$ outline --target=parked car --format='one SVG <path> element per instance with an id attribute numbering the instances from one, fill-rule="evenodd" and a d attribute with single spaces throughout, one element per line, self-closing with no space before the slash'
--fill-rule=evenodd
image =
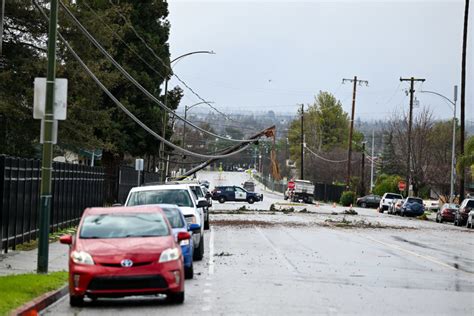
<path id="1" fill-rule="evenodd" d="M 437 222 L 441 223 L 445 221 L 450 222 L 454 222 L 455 212 L 459 209 L 459 205 L 451 203 L 445 203 L 437 213 L 436 216 L 436 222 Z"/>
<path id="2" fill-rule="evenodd" d="M 422 199 L 417 197 L 407 197 L 401 207 L 400 211 L 400 215 L 403 216 L 421 216 L 424 212 L 425 211 Z"/>
<path id="3" fill-rule="evenodd" d="M 193 256 L 194 246 L 192 240 L 192 238 L 185 240 L 178 241 L 178 234 L 181 232 L 196 231 L 200 231 L 200 224 L 187 224 L 183 214 L 178 206 L 169 204 L 159 204 L 160 208 L 162 209 L 166 216 L 171 227 L 176 241 L 180 244 L 184 262 L 184 273 L 186 279 L 193 279 Z"/>
<path id="4" fill-rule="evenodd" d="M 237 186 L 217 186 L 212 192 L 212 199 L 217 200 L 221 203 L 225 203 L 227 201 L 246 201 L 250 204 L 253 204 L 254 202 L 263 201 L 263 194 L 259 194 L 254 192 L 249 192 L 242 188 Z"/>
<path id="5" fill-rule="evenodd" d="M 149 206 L 100 208 L 88 208 L 84 212 L 78 228 L 78 232 L 74 237 L 70 235 L 64 235 L 59 238 L 61 243 L 71 245 L 69 252 L 69 289 L 71 306 L 81 306 L 85 296 L 95 298 L 107 296 L 154 295 L 161 293 L 166 295 L 171 302 L 183 303 L 185 295 L 184 288 L 184 272 L 181 248 L 176 242 L 168 222 L 159 206 Z M 177 236 L 178 242 L 190 239 L 190 233 L 181 231 Z"/>
<path id="6" fill-rule="evenodd" d="M 377 195 L 371 195 L 373 194 L 358 198 L 356 201 L 356 205 L 364 208 L 369 207 L 378 207 L 380 203 L 381 197 Z"/>
<path id="7" fill-rule="evenodd" d="M 463 200 L 459 208 L 455 213 L 454 224 L 456 226 L 461 226 L 466 225 L 468 217 L 469 212 L 474 209 L 474 199 L 470 198 L 468 198 Z"/>
<path id="8" fill-rule="evenodd" d="M 393 193 L 385 193 L 382 197 L 380 201 L 380 203 L 378 208 L 378 212 L 383 213 L 386 209 L 387 211 L 393 199 L 403 199 L 403 197 L 401 194 Z"/>
<path id="9" fill-rule="evenodd" d="M 255 183 L 251 181 L 245 181 L 243 184 L 243 188 L 249 192 L 255 192 Z"/>
<path id="10" fill-rule="evenodd" d="M 466 223 L 467 228 L 472 228 L 470 229 L 474 228 L 473 224 L 474 222 L 474 210 L 471 210 L 468 214 L 467 225 Z"/>
<path id="11" fill-rule="evenodd" d="M 200 184 L 205 187 L 207 188 L 205 189 L 209 189 L 210 183 L 208 180 L 203 180 L 199 182 L 201 183 Z"/>
<path id="12" fill-rule="evenodd" d="M 439 200 L 424 200 L 423 203 L 425 210 L 430 211 L 436 211 L 440 210 Z"/>
<path id="13" fill-rule="evenodd" d="M 389 214 L 398 215 L 400 215 L 402 206 L 405 201 L 404 199 L 394 199 L 390 204 L 388 211 Z"/>
<path id="14" fill-rule="evenodd" d="M 126 206 L 144 205 L 151 204 L 174 204 L 178 206 L 183 213 L 188 224 L 196 223 L 201 226 L 201 230 L 197 231 L 192 234 L 194 248 L 193 257 L 194 260 L 202 260 L 204 253 L 204 213 L 203 208 L 208 206 L 207 201 L 198 201 L 193 198 L 194 193 L 190 189 L 189 185 L 183 184 L 167 184 L 163 185 L 156 185 L 137 187 L 131 189 L 125 203 Z"/>

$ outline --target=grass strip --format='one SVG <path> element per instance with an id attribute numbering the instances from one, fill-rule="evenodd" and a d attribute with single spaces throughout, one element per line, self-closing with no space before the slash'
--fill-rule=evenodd
<path id="1" fill-rule="evenodd" d="M 28 274 L 23 274 L 0 276 L 0 315 L 7 315 L 13 310 L 19 307 L 35 298 L 40 296 L 45 293 L 58 289 L 66 284 L 68 279 L 68 273 L 63 271 L 64 272 L 55 272 L 47 274 L 36 274 L 32 273 Z"/>

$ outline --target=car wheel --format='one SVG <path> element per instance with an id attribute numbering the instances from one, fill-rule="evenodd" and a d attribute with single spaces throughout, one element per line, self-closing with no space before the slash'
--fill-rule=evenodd
<path id="1" fill-rule="evenodd" d="M 249 197 L 247 201 L 248 201 L 249 204 L 253 204 L 254 202 L 254 198 L 253 197 Z"/>
<path id="2" fill-rule="evenodd" d="M 185 296 L 184 291 L 182 292 L 171 292 L 167 294 L 167 301 L 173 304 L 182 304 L 184 301 Z"/>
<path id="3" fill-rule="evenodd" d="M 75 307 L 81 307 L 83 305 L 84 301 L 84 296 L 74 296 L 70 295 L 69 300 L 70 306 Z"/>
<path id="4" fill-rule="evenodd" d="M 204 228 L 205 230 L 209 230 L 209 215 L 207 215 L 207 217 L 204 223 Z"/>
<path id="5" fill-rule="evenodd" d="M 203 259 L 204 251 L 204 239 L 202 235 L 201 234 L 200 243 L 199 241 L 199 246 L 195 251 L 193 254 L 193 258 L 195 261 L 199 261 Z"/>
<path id="6" fill-rule="evenodd" d="M 192 279 L 193 277 L 193 265 L 192 262 L 190 267 L 185 267 L 185 279 Z"/>
<path id="7" fill-rule="evenodd" d="M 219 203 L 222 203 L 220 204 L 225 203 L 226 200 L 225 197 L 221 196 L 223 197 L 219 197 Z"/>
<path id="8" fill-rule="evenodd" d="M 362 202 L 361 205 L 362 208 L 366 208 L 367 206 L 368 205 L 364 202 Z"/>
<path id="9" fill-rule="evenodd" d="M 457 216 L 455 214 L 455 217 L 453 223 L 454 226 L 458 226 Z"/>

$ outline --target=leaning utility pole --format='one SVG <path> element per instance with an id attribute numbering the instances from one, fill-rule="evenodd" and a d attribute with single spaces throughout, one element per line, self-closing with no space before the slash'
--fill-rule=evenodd
<path id="1" fill-rule="evenodd" d="M 461 74 L 461 100 L 460 105 L 461 109 L 460 126 L 460 146 L 461 144 L 460 152 L 460 156 L 464 155 L 465 131 L 465 99 L 466 95 L 465 91 L 466 83 L 466 68 L 467 44 L 468 24 L 469 4 L 469 0 L 465 0 L 464 26 L 463 31 L 462 59 Z M 464 199 L 465 179 L 465 170 L 463 167 L 460 171 L 460 189 L 459 191 L 460 197 L 459 204 Z"/>
<path id="2" fill-rule="evenodd" d="M 42 120 L 44 135 L 42 158 L 41 181 L 40 199 L 38 255 L 37 268 L 37 273 L 48 273 L 49 244 L 49 227 L 51 207 L 52 195 L 51 177 L 52 173 L 53 137 L 53 131 L 54 115 L 53 108 L 56 74 L 56 46 L 57 32 L 58 0 L 51 0 L 50 5 L 50 13 L 48 43 L 48 60 L 46 86 L 46 98 L 44 119 Z"/>
<path id="3" fill-rule="evenodd" d="M 354 79 L 343 79 L 342 81 L 343 85 L 346 81 L 351 82 L 353 82 L 353 93 L 352 106 L 351 117 L 350 126 L 349 137 L 348 154 L 347 177 L 346 183 L 346 187 L 347 191 L 350 187 L 351 169 L 352 142 L 353 134 L 354 117 L 355 113 L 356 91 L 357 84 L 361 85 L 363 82 L 367 87 L 369 82 L 365 80 L 361 80 L 357 79 L 357 76 L 354 76 Z"/>
<path id="4" fill-rule="evenodd" d="M 301 107 L 301 133 L 300 137 L 301 147 L 301 158 L 300 162 L 301 166 L 300 167 L 300 179 L 303 180 L 304 180 L 304 104 L 302 104 Z"/>
<path id="5" fill-rule="evenodd" d="M 408 133 L 408 137 L 407 170 L 406 176 L 407 190 L 407 196 L 408 196 L 412 195 L 411 182 L 411 141 L 412 121 L 413 109 L 414 91 L 415 93 L 414 86 L 414 82 L 417 81 L 423 82 L 426 80 L 424 79 L 416 79 L 413 77 L 409 78 L 400 78 L 400 81 L 410 81 L 410 105 L 409 112 Z"/>

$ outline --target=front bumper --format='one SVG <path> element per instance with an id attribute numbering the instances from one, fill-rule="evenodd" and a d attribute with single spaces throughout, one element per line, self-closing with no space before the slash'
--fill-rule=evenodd
<path id="1" fill-rule="evenodd" d="M 170 262 L 162 263 L 154 262 L 147 264 L 126 268 L 118 266 L 107 266 L 99 264 L 89 265 L 75 264 L 70 259 L 69 268 L 69 290 L 71 296 L 108 297 L 120 297 L 134 295 L 148 295 L 171 292 L 184 292 L 184 271 L 182 258 Z"/>

